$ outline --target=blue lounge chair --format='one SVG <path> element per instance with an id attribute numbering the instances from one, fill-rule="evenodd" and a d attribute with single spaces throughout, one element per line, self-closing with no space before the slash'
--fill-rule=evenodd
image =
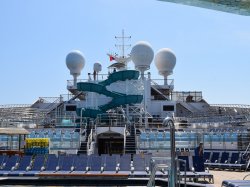
<path id="1" fill-rule="evenodd" d="M 247 186 L 249 187 L 250 185 L 250 180 L 226 180 L 222 181 L 222 186 L 229 187 L 242 187 L 240 186 L 244 187 L 242 186 Z"/>
<path id="2" fill-rule="evenodd" d="M 13 170 L 14 170 L 14 167 L 16 167 L 20 158 L 19 156 L 15 155 L 12 156 L 7 158 L 6 159 L 4 162 L 0 171 L 0 176 L 4 176 L 6 175 Z"/>
<path id="3" fill-rule="evenodd" d="M 31 155 L 26 155 L 22 157 L 19 163 L 19 166 L 15 170 L 8 173 L 8 176 L 22 176 L 24 172 L 25 173 L 28 169 L 29 166 L 30 168 L 32 157 Z"/>
<path id="4" fill-rule="evenodd" d="M 229 152 L 223 152 L 221 158 L 219 166 L 220 166 L 220 169 L 229 169 Z"/>
<path id="5" fill-rule="evenodd" d="M 119 166 L 119 173 L 130 173 L 131 169 L 131 155 L 124 155 L 120 157 Z"/>
<path id="6" fill-rule="evenodd" d="M 86 155 L 81 154 L 77 156 L 76 156 L 73 163 L 74 171 L 71 173 L 76 174 L 80 174 L 85 173 L 89 170 L 88 167 L 89 169 L 88 158 L 90 158 Z"/>
<path id="7" fill-rule="evenodd" d="M 30 170 L 24 173 L 23 172 L 23 176 L 35 176 L 39 174 L 42 169 L 43 165 L 44 167 L 45 161 L 45 156 L 43 155 L 39 155 L 35 156 L 35 157 L 33 161 L 33 163 Z"/>
<path id="8" fill-rule="evenodd" d="M 59 168 L 57 172 L 55 173 L 60 174 L 67 174 L 71 173 L 74 169 L 73 164 L 74 164 L 74 160 L 77 159 L 75 158 L 79 156 L 75 155 L 60 155 L 59 158 L 59 165 L 58 163 Z"/>
<path id="9" fill-rule="evenodd" d="M 56 157 L 57 156 L 53 154 L 49 154 L 47 160 L 46 164 L 45 169 L 44 171 L 41 171 L 40 175 L 47 174 L 56 173 L 54 172 L 58 171 L 59 167 L 59 159 L 60 158 Z"/>
<path id="10" fill-rule="evenodd" d="M 104 157 L 97 155 L 91 155 L 90 158 L 90 173 L 102 173 L 104 170 L 104 164 L 103 159 Z"/>
<path id="11" fill-rule="evenodd" d="M 233 164 L 229 165 L 231 166 L 231 169 L 242 170 L 244 170 L 246 167 L 246 160 L 247 162 L 246 158 L 244 158 L 242 154 L 239 154 L 239 160 Z"/>
<path id="12" fill-rule="evenodd" d="M 205 161 L 205 162 L 209 162 L 210 160 L 211 152 L 204 152 L 203 157 Z"/>
<path id="13" fill-rule="evenodd" d="M 203 163 L 206 164 L 204 165 L 212 169 L 213 168 L 217 167 L 218 166 L 218 162 L 220 153 L 218 152 L 213 152 L 212 155 L 211 160 L 207 162 Z"/>
<path id="14" fill-rule="evenodd" d="M 2 168 L 2 165 L 4 161 L 7 157 L 7 155 L 0 155 L 0 168 Z"/>
<path id="15" fill-rule="evenodd" d="M 142 176 L 140 175 L 146 176 L 148 173 L 147 168 L 145 164 L 145 158 L 140 156 L 140 154 L 138 158 L 137 156 L 133 158 L 133 166 L 131 171 L 134 175 L 138 175 Z"/>
<path id="16" fill-rule="evenodd" d="M 113 155 L 111 156 L 107 155 L 105 156 L 104 171 L 106 173 L 117 173 L 119 168 L 118 167 L 117 165 L 118 161 L 118 155 Z"/>

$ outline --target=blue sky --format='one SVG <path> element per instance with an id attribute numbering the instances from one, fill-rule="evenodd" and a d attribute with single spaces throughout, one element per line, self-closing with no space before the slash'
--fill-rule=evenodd
<path id="1" fill-rule="evenodd" d="M 250 104 L 250 78 L 249 74 L 250 68 L 250 17 L 241 16 L 227 13 L 152 0 L 60 0 L 22 0 L 0 0 L 0 6 L 0 62 L 1 66 L 0 70 L 1 90 L 0 104 L 24 104 L 33 103 L 39 96 L 58 96 L 62 93 L 67 93 L 66 82 L 71 77 L 65 63 L 65 56 L 73 49 L 77 49 L 83 52 L 86 62 L 80 78 L 86 78 L 88 72 L 92 72 L 93 64 L 98 61 L 103 64 L 103 73 L 107 72 L 106 68 L 110 63 L 106 53 L 110 51 L 116 51 L 114 35 L 120 35 L 122 29 L 133 38 L 129 41 L 132 45 L 141 40 L 146 40 L 151 44 L 155 52 L 164 47 L 170 48 L 176 53 L 177 63 L 171 78 L 175 79 L 175 91 L 203 91 L 203 96 L 209 103 L 218 104 Z M 153 79 L 161 78 L 152 62 L 151 69 Z M 130 66 L 134 67 L 131 61 Z"/>

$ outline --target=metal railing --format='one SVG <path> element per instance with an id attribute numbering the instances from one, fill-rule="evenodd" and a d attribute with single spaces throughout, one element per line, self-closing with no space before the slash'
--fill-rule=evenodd
<path id="1" fill-rule="evenodd" d="M 167 80 L 163 79 L 150 79 L 151 81 L 151 85 L 159 86 L 160 87 L 165 88 L 166 84 L 165 86 L 164 84 L 166 80 L 168 86 L 174 86 L 174 79 L 165 79 Z"/>
<path id="2" fill-rule="evenodd" d="M 123 127 L 127 124 L 127 120 L 125 116 L 122 114 L 110 113 L 106 113 L 108 114 L 99 114 L 96 119 L 95 122 L 100 128 L 100 126 L 105 127 Z"/>
<path id="3" fill-rule="evenodd" d="M 87 140 L 87 153 L 92 152 L 93 152 L 91 145 L 92 145 L 93 140 L 94 136 L 94 132 L 95 132 L 93 128 L 92 128 Z"/>
<path id="4" fill-rule="evenodd" d="M 170 95 L 171 100 L 175 101 L 190 102 L 200 102 L 202 99 L 202 92 L 200 91 L 184 91 L 178 92 L 180 91 L 174 91 L 176 92 L 171 92 Z"/>
<path id="5" fill-rule="evenodd" d="M 147 184 L 147 187 L 154 187 L 155 185 L 155 176 L 157 171 L 160 171 L 164 169 L 164 170 L 167 169 L 168 169 L 168 173 L 169 172 L 168 165 L 164 164 L 158 164 L 156 165 L 155 165 L 151 173 L 150 178 Z M 169 185 L 169 179 L 168 181 L 168 187 Z M 168 176 L 169 178 L 169 175 Z"/>
<path id="6" fill-rule="evenodd" d="M 247 162 L 246 167 L 245 171 L 247 171 L 250 164 L 250 143 L 249 143 L 245 151 L 242 155 L 242 159 L 245 160 L 246 160 L 246 164 Z"/>

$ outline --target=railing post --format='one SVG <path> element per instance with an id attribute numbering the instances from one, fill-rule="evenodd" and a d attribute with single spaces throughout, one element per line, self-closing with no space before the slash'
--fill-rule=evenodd
<path id="1" fill-rule="evenodd" d="M 169 180 L 170 178 L 169 185 L 171 187 L 177 187 L 177 169 L 176 158 L 175 141 L 175 127 L 173 119 L 169 117 L 166 117 L 163 122 L 163 126 L 169 126 L 170 130 L 170 143 L 171 159 L 171 164 L 170 175 Z"/>

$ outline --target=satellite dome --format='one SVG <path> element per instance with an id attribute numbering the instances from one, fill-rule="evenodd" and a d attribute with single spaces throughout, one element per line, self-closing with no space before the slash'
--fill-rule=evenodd
<path id="1" fill-rule="evenodd" d="M 101 64 L 97 62 L 98 63 L 94 63 L 94 71 L 99 72 L 102 70 L 102 65 Z"/>
<path id="2" fill-rule="evenodd" d="M 81 74 L 81 70 L 82 70 L 85 64 L 85 60 L 82 53 L 81 52 L 77 50 L 74 50 L 70 52 L 66 57 L 66 64 L 69 70 L 70 70 L 70 74 L 75 76 L 79 76 Z"/>
<path id="3" fill-rule="evenodd" d="M 176 57 L 171 49 L 165 48 L 163 48 L 158 51 L 155 57 L 155 59 L 154 61 L 156 66 L 158 70 L 160 75 L 162 75 L 166 76 L 171 75 L 176 64 Z"/>
<path id="4" fill-rule="evenodd" d="M 144 71 L 150 68 L 150 65 L 153 59 L 154 55 L 154 53 L 149 43 L 144 41 L 139 41 L 139 42 L 135 44 L 131 51 L 131 58 L 135 65 L 135 68 L 139 70 Z"/>

